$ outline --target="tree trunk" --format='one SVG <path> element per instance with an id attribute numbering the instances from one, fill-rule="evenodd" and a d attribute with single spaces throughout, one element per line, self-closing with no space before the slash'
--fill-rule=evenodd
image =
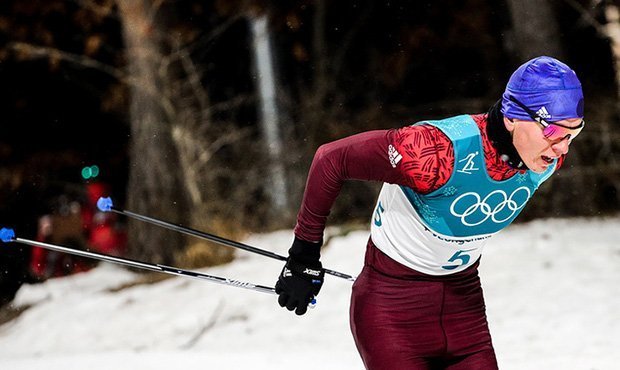
<path id="1" fill-rule="evenodd" d="M 155 21 L 151 2 L 147 0 L 117 0 L 126 50 L 126 54 L 131 83 L 130 88 L 131 103 L 130 108 L 131 133 L 129 155 L 129 173 L 127 203 L 127 208 L 135 212 L 178 223 L 186 223 L 186 216 L 185 202 L 178 171 L 178 156 L 172 141 L 170 123 L 166 118 L 171 116 L 171 106 L 162 100 L 158 91 L 163 88 L 163 81 L 158 68 L 162 59 L 160 33 L 161 22 Z M 128 230 L 129 238 L 129 254 L 134 258 L 142 259 L 155 263 L 174 263 L 175 252 L 184 247 L 184 239 L 182 235 L 140 222 L 130 221 Z"/>
<path id="2" fill-rule="evenodd" d="M 524 61 L 538 56 L 545 55 L 555 57 L 559 59 L 564 59 L 564 53 L 560 42 L 561 38 L 558 25 L 550 0 L 507 0 L 512 21 L 512 29 L 514 33 L 514 45 L 508 47 L 508 49 L 512 49 L 519 58 Z"/>
<path id="3" fill-rule="evenodd" d="M 282 142 L 280 124 L 280 115 L 277 102 L 276 75 L 273 63 L 273 53 L 269 29 L 269 18 L 265 12 L 249 18 L 250 27 L 252 36 L 252 47 L 257 78 L 257 83 L 260 107 L 259 112 L 260 126 L 266 145 L 269 159 L 268 170 L 267 192 L 272 202 L 273 214 L 286 216 L 289 212 L 289 200 L 283 160 Z"/>
<path id="4" fill-rule="evenodd" d="M 604 12 L 607 23 L 605 26 L 605 31 L 610 41 L 614 67 L 615 69 L 615 74 L 617 93 L 618 107 L 620 110 L 620 11 L 619 7 L 611 3 L 610 3 L 605 6 Z"/>
<path id="5" fill-rule="evenodd" d="M 620 118 L 620 8 L 612 3 L 607 3 L 604 8 L 604 12 L 607 23 L 605 26 L 605 31 L 610 41 L 610 45 L 611 49 L 615 73 L 616 93 L 616 117 Z M 609 161 L 612 167 L 618 169 L 620 162 L 614 154 L 613 147 L 613 140 L 608 139 L 613 135 L 604 135 L 604 146 L 609 154 Z M 620 176 L 609 176 L 611 182 L 612 182 L 617 194 L 620 193 Z M 615 128 L 611 127 L 610 123 L 605 122 L 604 128 L 607 132 L 604 134 L 615 132 Z"/>

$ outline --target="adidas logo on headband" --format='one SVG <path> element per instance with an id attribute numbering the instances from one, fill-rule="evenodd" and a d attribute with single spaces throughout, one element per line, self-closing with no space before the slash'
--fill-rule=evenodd
<path id="1" fill-rule="evenodd" d="M 538 116 L 544 119 L 551 119 L 551 115 L 547 110 L 545 106 L 541 107 L 536 113 Z"/>

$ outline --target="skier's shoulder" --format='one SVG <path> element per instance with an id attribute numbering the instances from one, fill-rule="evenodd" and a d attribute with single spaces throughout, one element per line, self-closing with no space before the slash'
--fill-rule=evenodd
<path id="1" fill-rule="evenodd" d="M 446 146 L 450 146 L 450 139 L 438 128 L 428 123 L 422 122 L 417 124 L 405 126 L 392 130 L 391 135 L 393 144 L 396 148 L 406 150 L 416 149 L 434 148 Z"/>
<path id="2" fill-rule="evenodd" d="M 402 163 L 400 168 L 408 182 L 408 186 L 419 193 L 428 193 L 438 188 L 446 182 L 452 172 L 454 156 L 453 144 L 449 138 L 438 128 L 429 124 L 422 123 L 399 128 L 392 131 L 392 140 L 395 152 L 402 156 Z"/>

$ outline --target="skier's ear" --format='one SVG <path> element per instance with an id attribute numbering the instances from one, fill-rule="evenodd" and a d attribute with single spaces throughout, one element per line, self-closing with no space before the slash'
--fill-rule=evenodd
<path id="1" fill-rule="evenodd" d="M 507 130 L 511 133 L 514 131 L 515 123 L 513 120 L 504 116 L 503 119 L 504 124 Z"/>

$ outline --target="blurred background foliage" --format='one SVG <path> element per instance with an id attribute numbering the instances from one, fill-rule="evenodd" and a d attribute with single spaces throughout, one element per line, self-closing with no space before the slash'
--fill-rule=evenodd
<path id="1" fill-rule="evenodd" d="M 578 72 L 585 90 L 587 129 L 573 145 L 564 168 L 539 190 L 519 221 L 540 217 L 597 216 L 617 212 L 620 207 L 619 121 L 620 31 L 617 1 L 577 0 L 443 0 L 430 2 L 354 0 L 325 1 L 159 0 L 9 0 L 0 2 L 0 218 L 3 224 L 16 227 L 24 238 L 36 234 L 37 218 L 56 209 L 43 209 L 52 192 L 75 191 L 91 181 L 80 178 L 80 168 L 96 163 L 101 169 L 98 181 L 108 184 L 117 206 L 237 239 L 245 233 L 293 227 L 312 155 L 320 144 L 369 129 L 387 129 L 457 114 L 485 112 L 500 96 L 512 71 L 527 59 L 539 55 L 557 56 Z M 208 247 L 175 234 L 129 221 L 127 255 L 155 262 L 204 265 L 231 261 L 232 251 Z M 380 184 L 350 182 L 344 188 L 332 212 L 330 223 L 367 222 Z M 271 98 L 261 93 L 258 59 L 261 21 L 265 22 L 275 93 Z M 276 110 L 275 119 L 265 123 L 264 103 L 270 99 Z"/>

